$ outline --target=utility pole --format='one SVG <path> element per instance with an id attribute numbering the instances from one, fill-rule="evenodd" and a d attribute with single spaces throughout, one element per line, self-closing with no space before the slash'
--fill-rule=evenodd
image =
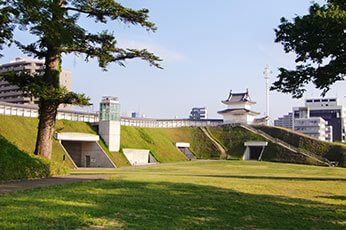
<path id="1" fill-rule="evenodd" d="M 264 74 L 264 78 L 266 82 L 266 116 L 268 117 L 267 124 L 268 126 L 269 124 L 269 116 L 270 118 L 269 111 L 269 80 L 271 76 L 272 71 L 271 70 L 269 65 L 266 65 L 265 70 L 263 74 Z"/>

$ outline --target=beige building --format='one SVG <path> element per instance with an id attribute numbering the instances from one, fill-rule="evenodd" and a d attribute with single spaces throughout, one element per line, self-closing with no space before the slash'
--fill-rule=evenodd
<path id="1" fill-rule="evenodd" d="M 30 97 L 24 92 L 21 91 L 17 86 L 11 85 L 5 81 L 0 78 L 0 101 L 11 103 L 22 104 L 37 104 L 38 99 Z M 24 71 L 31 74 L 40 73 L 38 74 L 43 74 L 44 70 L 44 62 L 37 60 L 29 60 L 22 58 L 16 58 L 16 60 L 9 63 L 0 65 L 0 73 L 13 70 L 17 72 Z M 62 70 L 60 77 L 60 85 L 66 87 L 71 92 L 72 71 Z M 63 105 L 58 108 L 65 109 L 69 109 L 71 105 Z"/>

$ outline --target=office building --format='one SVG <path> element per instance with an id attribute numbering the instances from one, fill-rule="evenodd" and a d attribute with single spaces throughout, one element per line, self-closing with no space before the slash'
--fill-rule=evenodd
<path id="1" fill-rule="evenodd" d="M 199 108 L 195 107 L 194 109 L 193 107 L 190 113 L 189 119 L 194 120 L 198 120 L 207 119 L 207 109 L 204 107 Z"/>
<path id="2" fill-rule="evenodd" d="M 12 85 L 5 81 L 0 78 L 0 101 L 11 103 L 22 104 L 37 104 L 38 99 L 30 97 L 29 95 L 22 91 L 16 86 Z M 16 58 L 16 60 L 9 63 L 0 65 L 0 73 L 9 71 L 22 72 L 26 72 L 32 74 L 44 74 L 44 62 L 37 60 L 29 60 L 22 58 Z M 62 70 L 60 77 L 60 85 L 66 87 L 71 92 L 71 87 L 72 75 L 71 71 Z M 70 108 L 70 105 L 63 105 L 58 108 L 65 109 Z"/>
<path id="3" fill-rule="evenodd" d="M 292 127 L 291 129 L 299 131 L 308 135 L 322 140 L 331 141 L 335 141 L 346 142 L 345 134 L 346 126 L 346 108 L 339 104 L 338 98 L 322 98 L 318 99 L 306 99 L 304 107 L 294 107 L 292 115 L 290 114 L 278 119 L 279 120 L 274 121 L 275 126 L 290 128 L 291 115 L 292 117 Z M 317 132 L 321 132 L 318 135 Z"/>
<path id="4" fill-rule="evenodd" d="M 298 118 L 302 116 L 310 118 L 314 118 L 319 117 L 323 118 L 328 124 L 328 125 L 332 126 L 332 137 L 333 141 L 346 142 L 345 136 L 346 124 L 346 108 L 339 104 L 338 98 L 323 98 L 319 99 L 307 99 L 305 102 L 305 107 L 297 107 L 293 108 L 294 119 Z"/>

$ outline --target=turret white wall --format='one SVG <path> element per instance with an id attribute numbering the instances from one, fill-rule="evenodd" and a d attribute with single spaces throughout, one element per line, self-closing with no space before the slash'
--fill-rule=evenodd
<path id="1" fill-rule="evenodd" d="M 233 103 L 232 104 L 228 104 L 227 107 L 227 109 L 239 109 L 243 108 L 246 109 L 251 110 L 251 104 L 247 103 L 236 103 L 238 104 Z"/>
<path id="2" fill-rule="evenodd" d="M 224 119 L 224 123 L 227 124 L 237 123 L 248 124 L 252 124 L 256 116 L 247 114 L 237 115 L 227 114 L 223 114 Z"/>

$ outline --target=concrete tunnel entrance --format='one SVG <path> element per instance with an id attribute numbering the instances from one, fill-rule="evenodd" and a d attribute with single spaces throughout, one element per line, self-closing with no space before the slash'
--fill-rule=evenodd
<path id="1" fill-rule="evenodd" d="M 247 160 L 260 161 L 262 157 L 262 155 L 264 151 L 265 146 L 269 145 L 268 144 L 268 142 L 245 142 L 244 145 L 246 148 L 243 156 L 243 160 Z"/>
<path id="2" fill-rule="evenodd" d="M 190 146 L 190 144 L 185 142 L 176 142 L 175 145 L 189 160 L 196 159 L 197 159 L 195 155 L 191 152 L 189 148 Z"/>
<path id="3" fill-rule="evenodd" d="M 69 156 L 77 167 L 81 167 L 104 168 L 114 168 L 116 167 L 103 150 L 98 143 L 99 137 L 98 135 L 82 133 L 56 133 L 54 136 L 62 145 Z"/>

